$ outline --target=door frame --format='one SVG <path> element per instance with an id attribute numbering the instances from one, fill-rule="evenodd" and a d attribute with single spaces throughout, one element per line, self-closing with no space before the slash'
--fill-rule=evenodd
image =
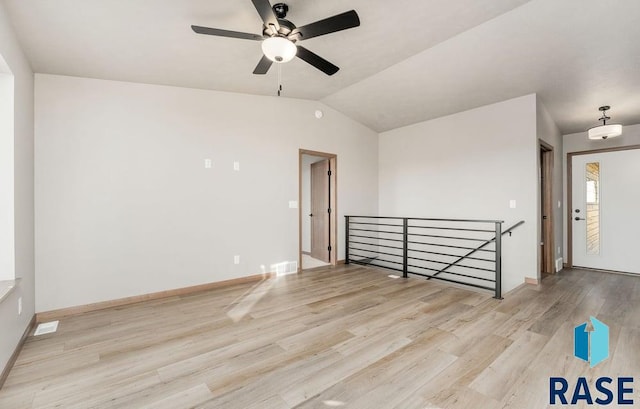
<path id="1" fill-rule="evenodd" d="M 555 274 L 555 259 L 556 255 L 554 238 L 555 234 L 553 213 L 554 209 L 553 202 L 553 179 L 554 157 L 554 150 L 553 146 L 539 139 L 538 141 L 540 160 L 540 170 L 543 183 L 539 183 L 539 190 L 540 194 L 544 200 L 544 203 L 540 202 L 539 224 L 541 231 L 543 223 L 545 224 L 544 233 L 540 236 L 544 243 L 545 251 L 539 250 L 539 272 L 544 272 L 550 274 Z M 547 215 L 546 223 L 542 216 Z"/>
<path id="2" fill-rule="evenodd" d="M 337 216 L 337 155 L 329 153 L 303 149 L 299 149 L 298 184 L 298 225 L 299 235 L 298 239 L 299 244 L 298 259 L 298 272 L 302 271 L 302 187 L 302 171 L 303 155 L 308 155 L 322 157 L 329 159 L 331 173 L 329 181 L 330 181 L 329 191 L 331 212 L 329 218 L 330 227 L 329 234 L 331 250 L 330 255 L 330 265 L 337 266 L 338 244 L 337 233 L 338 229 Z"/>
<path id="3" fill-rule="evenodd" d="M 640 145 L 629 145 L 627 146 L 615 147 L 581 151 L 567 153 L 567 158 L 566 162 L 567 166 L 567 207 L 566 211 L 567 219 L 567 239 L 566 264 L 568 268 L 573 268 L 573 225 L 572 221 L 573 209 L 573 195 L 572 172 L 572 164 L 574 156 L 621 151 L 640 149 Z"/>

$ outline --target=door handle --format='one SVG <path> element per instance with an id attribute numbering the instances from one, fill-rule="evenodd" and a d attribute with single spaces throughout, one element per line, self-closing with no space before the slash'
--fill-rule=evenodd
<path id="1" fill-rule="evenodd" d="M 313 217 L 313 214 L 309 214 L 309 217 Z"/>
<path id="2" fill-rule="evenodd" d="M 574 220 L 577 221 L 581 220 L 585 220 L 585 218 L 575 217 Z"/>

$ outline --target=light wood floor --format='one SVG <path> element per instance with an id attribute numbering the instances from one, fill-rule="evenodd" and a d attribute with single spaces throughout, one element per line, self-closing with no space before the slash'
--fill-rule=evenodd
<path id="1" fill-rule="evenodd" d="M 625 375 L 640 380 L 640 278 L 574 270 L 546 278 L 540 286 L 523 286 L 499 302 L 488 295 L 414 278 L 406 280 L 388 278 L 385 271 L 349 266 L 272 279 L 253 285 L 244 284 L 190 296 L 167 299 L 81 315 L 60 321 L 58 334 L 29 338 L 0 395 L 0 408 L 137 408 L 335 408 L 546 408 L 550 375 L 571 378 Z M 587 320 L 592 314 L 611 327 L 611 357 L 594 369 L 572 356 L 573 327 Z M 640 402 L 636 384 L 635 401 Z"/>

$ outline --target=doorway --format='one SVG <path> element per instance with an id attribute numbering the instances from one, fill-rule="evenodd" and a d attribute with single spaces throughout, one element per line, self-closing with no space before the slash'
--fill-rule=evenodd
<path id="1" fill-rule="evenodd" d="M 553 160 L 554 156 L 553 147 L 539 139 L 539 168 L 540 216 L 539 214 L 540 230 L 539 267 L 541 277 L 545 274 L 555 274 L 554 231 L 553 208 Z"/>
<path id="2" fill-rule="evenodd" d="M 567 165 L 569 189 L 568 226 L 568 246 L 571 254 L 570 265 L 584 268 L 640 274 L 640 241 L 638 234 L 640 230 L 640 220 L 637 216 L 637 205 L 640 201 L 640 185 L 637 181 L 637 177 L 640 173 L 640 145 L 625 148 L 573 153 L 568 154 Z"/>
<path id="3" fill-rule="evenodd" d="M 336 187 L 337 173 L 337 156 L 334 154 L 300 149 L 299 154 L 299 260 L 300 269 L 303 270 L 336 264 L 337 256 L 337 191 Z"/>

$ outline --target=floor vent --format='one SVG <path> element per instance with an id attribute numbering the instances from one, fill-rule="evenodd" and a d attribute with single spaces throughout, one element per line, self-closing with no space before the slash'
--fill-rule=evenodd
<path id="1" fill-rule="evenodd" d="M 555 267 L 557 273 L 563 269 L 563 258 L 557 258 L 555 264 L 556 264 Z"/>
<path id="2" fill-rule="evenodd" d="M 39 324 L 34 334 L 34 336 L 44 335 L 47 334 L 54 333 L 56 332 L 58 327 L 59 321 L 53 321 L 51 322 L 43 323 Z"/>
<path id="3" fill-rule="evenodd" d="M 297 261 L 291 261 L 289 262 L 284 262 L 276 264 L 271 266 L 271 271 L 276 273 L 277 276 L 280 276 L 290 274 L 294 274 L 298 272 L 298 265 Z"/>

